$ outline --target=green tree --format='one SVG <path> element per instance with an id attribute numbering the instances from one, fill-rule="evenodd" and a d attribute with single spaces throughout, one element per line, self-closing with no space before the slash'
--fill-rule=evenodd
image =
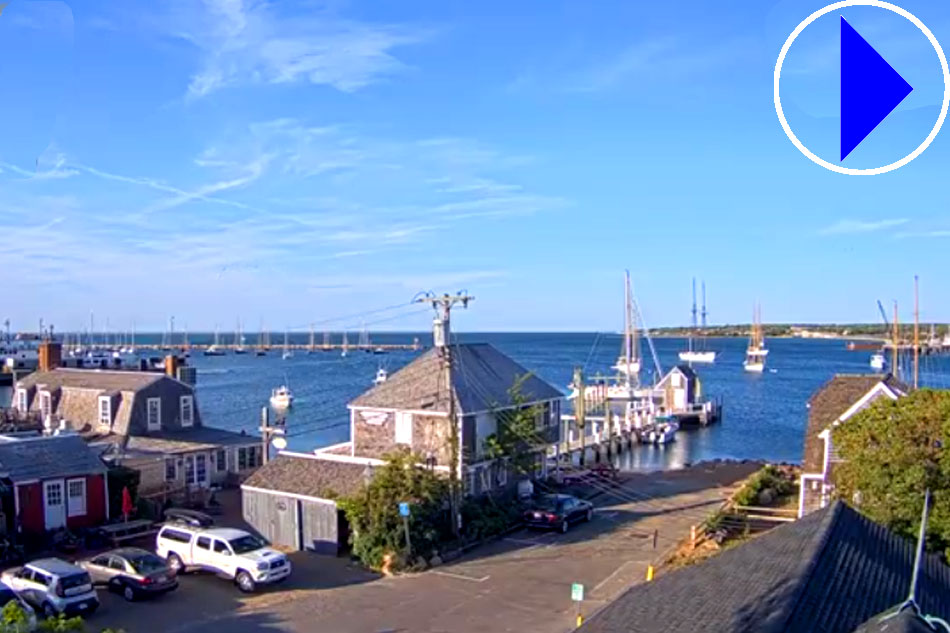
<path id="1" fill-rule="evenodd" d="M 485 438 L 485 456 L 490 459 L 507 458 L 510 466 L 519 474 L 533 474 L 538 464 L 538 454 L 547 447 L 548 441 L 539 431 L 537 425 L 544 409 L 538 405 L 529 405 L 529 400 L 523 391 L 524 384 L 533 374 L 527 373 L 517 379 L 508 392 L 512 406 L 502 409 L 495 405 L 493 414 L 497 422 L 497 432 Z"/>
<path id="2" fill-rule="evenodd" d="M 382 566 L 384 556 L 391 553 L 394 557 L 394 568 L 410 566 L 418 557 L 428 557 L 451 532 L 448 508 L 449 489 L 447 480 L 431 470 L 419 467 L 424 460 L 408 451 L 386 455 L 386 463 L 377 470 L 369 483 L 354 495 L 338 500 L 339 505 L 344 511 L 351 527 L 350 540 L 353 554 L 369 567 L 377 569 Z M 402 501 L 410 504 L 409 526 L 411 550 L 407 550 L 404 522 L 397 509 Z"/>
<path id="3" fill-rule="evenodd" d="M 928 527 L 928 546 L 932 549 L 945 551 L 950 556 L 950 456 L 945 448 L 950 437 L 950 391 L 920 389 L 894 402 L 884 397 L 833 430 L 833 443 L 844 462 L 836 465 L 834 475 L 838 493 L 843 499 L 856 505 L 871 518 L 910 538 L 917 538 L 925 490 L 929 488 L 933 492 Z"/>
<path id="4" fill-rule="evenodd" d="M 0 633 L 23 633 L 29 630 L 29 617 L 18 601 L 12 600 L 5 605 L 0 613 Z"/>

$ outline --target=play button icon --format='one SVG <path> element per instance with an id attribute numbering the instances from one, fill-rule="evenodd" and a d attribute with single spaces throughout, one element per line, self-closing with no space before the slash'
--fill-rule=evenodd
<path id="1" fill-rule="evenodd" d="M 950 65 L 939 42 L 927 26 L 917 17 L 905 9 L 885 0 L 840 0 L 813 12 L 800 23 L 787 38 L 779 53 L 773 76 L 774 105 L 781 127 L 794 146 L 811 161 L 833 172 L 848 175 L 881 175 L 905 166 L 923 153 L 935 139 L 947 117 L 950 106 Z M 904 78 L 842 15 L 843 10 L 851 11 L 851 7 L 870 7 L 895 14 L 911 23 L 926 39 L 936 54 L 943 80 L 943 97 L 940 110 L 932 129 L 913 151 L 889 164 L 864 168 L 845 166 L 845 162 L 855 149 L 869 137 L 874 138 L 873 132 L 912 92 L 915 109 L 927 99 L 929 84 L 923 85 L 918 65 L 913 70 L 918 92 Z M 840 19 L 840 79 L 840 120 L 839 152 L 836 160 L 826 160 L 807 147 L 793 130 L 782 106 L 780 85 L 783 65 L 793 44 L 807 27 L 829 13 Z M 895 120 L 887 125 L 889 135 L 899 135 L 914 128 L 897 127 Z M 824 136 L 822 146 L 834 151 L 834 139 Z M 873 152 L 886 151 L 892 145 L 878 146 Z M 832 37 L 836 30 L 832 28 L 828 34 Z M 856 161 L 854 156 L 848 163 Z"/>
<path id="2" fill-rule="evenodd" d="M 913 90 L 912 86 L 841 16 L 840 58 L 841 62 L 841 97 L 840 160 L 844 160 Z"/>

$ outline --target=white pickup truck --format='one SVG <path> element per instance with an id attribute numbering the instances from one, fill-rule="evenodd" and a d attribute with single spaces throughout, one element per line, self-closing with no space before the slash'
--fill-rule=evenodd
<path id="1" fill-rule="evenodd" d="M 235 582 L 242 592 L 253 592 L 259 584 L 275 583 L 286 579 L 291 574 L 291 564 L 285 555 L 268 547 L 266 541 L 245 531 L 228 528 L 201 528 L 179 523 L 162 525 L 156 537 L 156 551 L 159 556 L 165 558 L 170 568 L 177 573 L 183 572 L 190 568 L 198 568 L 212 571 Z"/>

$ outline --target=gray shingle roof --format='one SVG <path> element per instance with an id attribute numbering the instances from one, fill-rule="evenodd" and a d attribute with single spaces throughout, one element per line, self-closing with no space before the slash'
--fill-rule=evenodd
<path id="1" fill-rule="evenodd" d="M 364 484 L 367 472 L 367 466 L 362 464 L 321 459 L 314 456 L 281 453 L 257 470 L 242 484 L 245 486 L 317 498 L 325 498 L 332 493 L 345 496 L 354 493 Z"/>
<path id="2" fill-rule="evenodd" d="M 60 436 L 28 438 L 0 441 L 0 470 L 15 482 L 39 479 L 106 472 L 106 467 L 96 453 L 78 435 L 64 435 Z"/>
<path id="3" fill-rule="evenodd" d="M 509 391 L 516 381 L 531 372 L 490 344 L 465 344 L 452 345 L 452 378 L 457 405 L 462 413 L 471 413 L 512 405 Z M 349 406 L 409 410 L 448 411 L 448 399 L 438 348 L 429 350 L 395 373 L 387 380 L 364 393 L 351 402 Z M 562 398 L 561 392 L 540 378 L 530 374 L 522 385 L 521 391 L 530 403 Z"/>
<path id="4" fill-rule="evenodd" d="M 870 618 L 902 602 L 909 590 L 915 546 L 838 501 L 793 523 L 786 524 L 700 564 L 661 575 L 654 581 L 633 587 L 582 626 L 579 633 L 683 633 L 695 631 L 786 633 L 810 632 L 849 633 Z M 936 555 L 926 557 L 918 585 L 918 601 L 924 613 L 944 618 L 950 617 L 950 569 Z"/>
<path id="5" fill-rule="evenodd" d="M 212 427 L 194 427 L 189 429 L 175 432 L 154 432 L 147 436 L 129 436 L 126 445 L 126 450 L 150 453 L 172 454 L 213 449 L 226 446 L 259 444 L 261 440 L 258 436 L 229 431 Z"/>
<path id="6" fill-rule="evenodd" d="M 51 389 L 60 388 L 64 386 L 81 389 L 93 389 L 99 391 L 136 391 L 165 377 L 162 373 L 153 372 L 83 369 L 58 368 L 51 371 L 43 372 L 38 371 L 28 375 L 18 381 L 19 386 L 28 387 L 44 384 Z"/>
<path id="7" fill-rule="evenodd" d="M 893 389 L 902 393 L 908 393 L 908 388 L 891 375 L 859 374 L 837 374 L 809 398 L 809 415 L 804 446 L 802 465 L 805 473 L 820 473 L 823 466 L 824 443 L 818 436 L 853 405 L 879 383 L 884 382 Z"/>
<path id="8" fill-rule="evenodd" d="M 911 608 L 905 608 L 892 617 L 887 617 L 892 615 L 897 607 L 884 613 L 876 615 L 857 629 L 853 633 L 932 633 L 938 629 L 933 628 L 915 611 Z"/>

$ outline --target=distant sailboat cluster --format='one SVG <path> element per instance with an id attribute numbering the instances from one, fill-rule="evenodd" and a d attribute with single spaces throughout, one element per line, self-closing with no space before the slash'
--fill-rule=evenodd
<path id="1" fill-rule="evenodd" d="M 711 350 L 707 350 L 705 344 L 706 340 L 704 336 L 699 337 L 699 327 L 697 321 L 696 284 L 695 278 L 693 278 L 692 287 L 692 309 L 691 314 L 692 318 L 691 325 L 692 325 L 688 339 L 688 349 L 680 352 L 678 356 L 681 361 L 691 364 L 695 363 L 700 364 L 710 364 L 715 362 L 717 353 Z M 705 282 L 702 283 L 702 325 L 703 331 L 705 331 L 707 314 L 706 307 L 705 286 Z M 695 340 L 700 337 L 701 344 L 698 347 Z"/>

